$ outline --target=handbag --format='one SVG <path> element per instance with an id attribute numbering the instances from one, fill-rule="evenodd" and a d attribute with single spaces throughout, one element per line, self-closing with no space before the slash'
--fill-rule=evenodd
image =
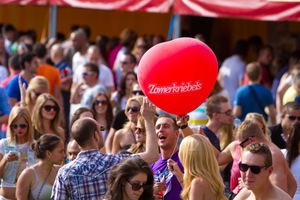
<path id="1" fill-rule="evenodd" d="M 236 194 L 231 191 L 229 195 L 227 200 L 233 200 L 237 194 Z M 233 190 L 238 186 L 239 182 L 237 182 L 233 189 Z"/>
<path id="2" fill-rule="evenodd" d="M 259 106 L 262 111 L 262 116 L 263 114 L 264 120 L 265 118 L 267 122 L 268 117 L 267 113 L 265 111 L 263 106 L 259 100 L 252 86 L 251 85 L 249 86 L 250 90 L 251 91 Z"/>

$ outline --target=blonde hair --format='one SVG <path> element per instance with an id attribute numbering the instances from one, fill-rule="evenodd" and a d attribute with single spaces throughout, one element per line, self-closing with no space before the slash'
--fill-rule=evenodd
<path id="1" fill-rule="evenodd" d="M 32 100 L 31 97 L 31 91 L 32 91 L 38 88 L 45 88 L 48 93 L 49 91 L 49 82 L 42 76 L 35 76 L 35 77 L 31 79 L 28 85 L 28 88 L 27 88 L 25 101 L 28 106 L 31 105 Z"/>
<path id="2" fill-rule="evenodd" d="M 231 123 L 227 125 L 223 125 L 221 128 L 220 143 L 220 149 L 223 150 L 233 141 L 233 119 Z"/>
<path id="3" fill-rule="evenodd" d="M 58 111 L 57 111 L 55 116 L 51 123 L 50 127 L 56 135 L 63 139 L 64 137 L 63 132 L 60 128 L 59 126 L 60 122 L 61 109 L 57 101 L 53 96 L 48 93 L 43 93 L 38 97 L 35 105 L 33 109 L 32 116 L 32 120 L 33 126 L 38 133 L 42 135 L 46 133 L 44 129 L 42 121 L 43 119 L 41 112 L 41 110 L 44 105 L 46 101 L 50 100 L 58 107 Z"/>
<path id="4" fill-rule="evenodd" d="M 263 126 L 263 133 L 267 139 L 271 141 L 271 133 L 267 127 L 266 123 L 262 115 L 258 113 L 248 113 L 245 118 L 245 120 L 249 120 L 254 119 L 261 123 Z"/>
<path id="5" fill-rule="evenodd" d="M 30 117 L 30 114 L 27 108 L 25 107 L 20 107 L 14 106 L 16 107 L 13 107 L 9 116 L 8 123 L 8 131 L 7 129 L 8 134 L 10 137 L 10 143 L 13 144 L 16 138 L 14 137 L 16 136 L 13 127 L 12 129 L 12 124 L 14 124 L 18 119 L 23 118 L 25 119 L 28 125 L 28 129 L 27 131 L 28 137 L 28 141 L 31 145 L 33 142 L 33 129 Z"/>
<path id="6" fill-rule="evenodd" d="M 191 182 L 192 184 L 193 179 L 198 177 L 207 181 L 211 190 L 217 197 L 217 199 L 225 199 L 225 196 L 223 195 L 224 187 L 223 181 L 219 171 L 217 161 L 214 155 L 213 150 L 209 141 L 205 136 L 199 134 L 195 134 L 184 138 L 181 144 L 179 152 L 179 157 L 183 167 L 184 167 L 184 187 L 181 193 L 182 199 L 186 200 L 188 198 L 191 187 Z"/>
<path id="7" fill-rule="evenodd" d="M 140 108 L 143 104 L 143 97 L 145 96 L 134 96 L 130 98 L 129 98 L 126 104 L 125 111 L 125 115 L 128 116 L 127 108 L 129 107 L 131 102 L 134 101 L 136 101 L 140 106 Z"/>

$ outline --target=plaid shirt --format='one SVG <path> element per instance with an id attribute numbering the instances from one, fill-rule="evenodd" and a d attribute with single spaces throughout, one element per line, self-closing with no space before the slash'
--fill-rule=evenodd
<path id="1" fill-rule="evenodd" d="M 74 200 L 83 199 L 96 200 L 100 198 L 104 197 L 107 189 L 106 186 L 109 174 L 111 167 L 117 164 L 124 159 L 132 155 L 127 154 L 103 154 L 99 151 L 95 149 L 86 151 L 80 152 L 75 160 L 67 164 L 60 169 L 57 175 L 55 182 L 53 186 L 52 194 L 51 198 L 55 200 L 63 200 L 67 199 Z"/>

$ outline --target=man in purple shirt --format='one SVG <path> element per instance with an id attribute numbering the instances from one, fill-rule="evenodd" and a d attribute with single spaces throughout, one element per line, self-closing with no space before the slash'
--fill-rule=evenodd
<path id="1" fill-rule="evenodd" d="M 180 162 L 178 155 L 178 151 L 179 149 L 177 145 L 177 140 L 179 133 L 179 129 L 182 129 L 182 132 L 192 130 L 188 128 L 187 123 L 188 119 L 185 119 L 185 125 L 181 126 L 177 126 L 176 121 L 173 117 L 167 114 L 163 114 L 159 116 L 155 127 L 158 140 L 158 144 L 160 149 L 161 154 L 159 156 L 159 160 L 149 166 L 153 169 L 154 177 L 155 181 L 154 188 L 154 192 L 155 196 L 159 199 L 170 200 L 181 200 L 180 195 L 182 188 L 180 184 L 175 175 L 172 174 L 168 169 L 167 163 L 170 158 L 177 163 L 183 173 L 183 168 Z"/>

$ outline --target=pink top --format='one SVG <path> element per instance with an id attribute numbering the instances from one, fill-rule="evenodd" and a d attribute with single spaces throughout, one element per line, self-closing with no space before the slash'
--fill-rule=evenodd
<path id="1" fill-rule="evenodd" d="M 238 143 L 236 146 L 236 148 L 235 155 L 232 166 L 231 173 L 231 191 L 232 189 L 233 193 L 238 194 L 240 191 L 238 184 L 238 178 L 242 177 L 241 176 L 238 164 L 240 160 L 240 147 Z"/>

